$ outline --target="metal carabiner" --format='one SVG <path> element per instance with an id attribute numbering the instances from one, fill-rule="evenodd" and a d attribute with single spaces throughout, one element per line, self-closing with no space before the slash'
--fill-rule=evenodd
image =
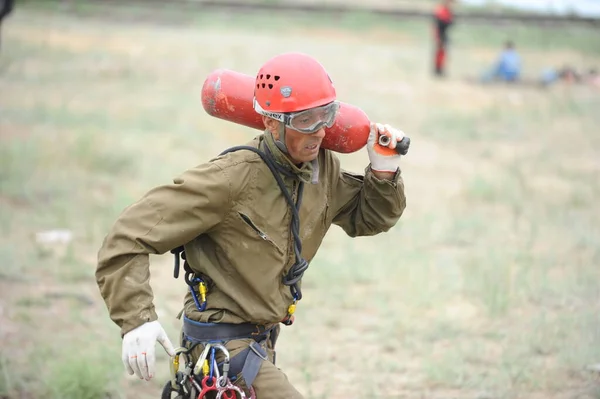
<path id="1" fill-rule="evenodd" d="M 212 345 L 214 346 L 213 347 L 220 350 L 224 353 L 225 359 L 223 363 L 223 371 L 222 378 L 226 385 L 228 379 L 228 375 L 230 367 L 230 354 L 226 347 L 221 344 L 217 343 Z M 218 371 L 218 367 L 214 367 L 217 369 Z M 220 380 L 219 383 L 220 384 Z"/>
<path id="2" fill-rule="evenodd" d="M 189 287 L 189 290 L 192 296 L 196 306 L 198 310 L 202 312 L 202 311 L 206 310 L 207 302 L 207 296 L 208 288 L 205 281 L 191 272 L 186 272 L 185 280 Z"/>
<path id="3" fill-rule="evenodd" d="M 180 359 L 180 355 L 186 356 L 188 352 L 188 349 L 184 347 L 179 347 L 175 349 L 175 357 L 174 355 L 170 364 L 171 385 L 173 389 L 177 389 L 177 372 L 179 371 Z"/>
<path id="4" fill-rule="evenodd" d="M 197 398 L 195 389 L 196 390 L 200 393 L 202 389 L 202 388 L 198 383 L 194 377 L 193 375 L 188 376 L 188 377 L 192 386 L 189 393 L 189 397 L 190 399 L 194 399 Z"/>
<path id="5" fill-rule="evenodd" d="M 212 345 L 211 343 L 206 343 L 204 347 L 203 351 L 197 361 L 195 366 L 193 370 L 193 374 L 195 375 L 199 375 L 201 371 L 204 376 L 208 375 L 208 366 L 209 368 L 208 359 L 208 354 Z"/>
<path id="6" fill-rule="evenodd" d="M 222 384 L 215 399 L 247 399 L 246 395 L 242 389 L 236 386 L 228 379 L 223 386 Z M 235 394 L 239 394 L 239 397 Z"/>

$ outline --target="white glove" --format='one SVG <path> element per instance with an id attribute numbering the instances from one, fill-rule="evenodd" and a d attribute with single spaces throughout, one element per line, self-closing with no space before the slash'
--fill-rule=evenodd
<path id="1" fill-rule="evenodd" d="M 165 331 L 158 321 L 152 321 L 144 324 L 130 331 L 123 336 L 122 351 L 122 360 L 128 373 L 131 375 L 135 374 L 142 379 L 149 380 L 154 376 L 155 366 L 155 345 L 157 341 L 162 345 L 165 350 L 171 357 L 175 356 L 175 350 Z"/>
<path id="2" fill-rule="evenodd" d="M 367 143 L 367 148 L 372 170 L 382 172 L 396 172 L 399 166 L 401 155 L 396 152 L 396 144 L 404 139 L 404 133 L 401 131 L 394 128 L 387 124 L 371 123 L 371 128 Z M 379 144 L 379 138 L 381 134 L 389 137 L 389 143 L 387 147 L 385 147 Z"/>

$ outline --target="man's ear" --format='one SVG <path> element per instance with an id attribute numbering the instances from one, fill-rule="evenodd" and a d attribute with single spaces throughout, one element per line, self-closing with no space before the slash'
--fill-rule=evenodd
<path id="1" fill-rule="evenodd" d="M 266 129 L 270 131 L 276 140 L 279 139 L 279 126 L 280 122 L 274 119 L 263 115 L 262 117 L 263 125 L 264 123 Z"/>

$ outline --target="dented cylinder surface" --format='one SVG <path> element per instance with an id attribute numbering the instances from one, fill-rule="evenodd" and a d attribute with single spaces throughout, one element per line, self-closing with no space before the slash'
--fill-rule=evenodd
<path id="1" fill-rule="evenodd" d="M 203 85 L 201 95 L 203 108 L 211 116 L 260 130 L 265 130 L 261 115 L 255 112 L 253 108 L 254 77 L 227 69 L 217 69 L 208 75 Z M 370 122 L 366 114 L 359 108 L 348 103 L 340 102 L 340 109 L 334 125 L 330 128 L 326 128 L 326 134 L 321 147 L 340 153 L 349 153 L 357 151 L 366 145 L 370 129 Z"/>

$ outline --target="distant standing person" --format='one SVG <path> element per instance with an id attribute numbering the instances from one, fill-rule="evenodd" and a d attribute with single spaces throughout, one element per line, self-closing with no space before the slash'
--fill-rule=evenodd
<path id="1" fill-rule="evenodd" d="M 1 45 L 1 30 L 2 20 L 12 11 L 14 3 L 14 0 L 0 0 L 0 47 Z"/>
<path id="2" fill-rule="evenodd" d="M 434 22 L 435 56 L 435 76 L 444 76 L 447 57 L 448 41 L 448 31 L 454 20 L 454 17 L 452 11 L 452 4 L 455 0 L 444 0 L 435 8 L 434 16 L 435 24 Z"/>

